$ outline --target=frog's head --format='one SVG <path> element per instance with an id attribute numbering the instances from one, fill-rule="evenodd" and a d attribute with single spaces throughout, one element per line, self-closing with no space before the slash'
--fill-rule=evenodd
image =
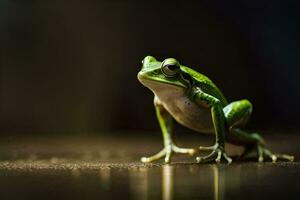
<path id="1" fill-rule="evenodd" d="M 142 68 L 138 74 L 138 80 L 145 86 L 154 91 L 158 88 L 162 88 L 162 86 L 171 86 L 169 85 L 176 86 L 182 88 L 188 88 L 188 81 L 183 77 L 184 72 L 181 70 L 181 66 L 177 60 L 173 58 L 168 58 L 166 59 L 162 62 L 157 61 L 154 57 L 150 56 L 147 56 L 143 59 L 142 64 Z M 163 87 L 166 88 L 168 87 Z"/>

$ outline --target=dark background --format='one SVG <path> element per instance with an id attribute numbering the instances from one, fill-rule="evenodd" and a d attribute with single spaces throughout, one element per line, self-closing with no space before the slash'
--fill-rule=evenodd
<path id="1" fill-rule="evenodd" d="M 299 45 L 300 28 L 299 23 L 299 2 L 290 0 L 286 1 L 165 1 L 68 1 L 58 0 L 41 1 L 1 0 L 0 5 L 0 40 L 1 44 L 0 65 L 0 134 L 91 133 L 113 133 L 122 131 L 133 132 L 158 130 L 152 103 L 153 95 L 137 81 L 136 75 L 140 68 L 140 61 L 147 55 L 152 55 L 161 60 L 170 57 L 176 57 L 182 64 L 189 66 L 210 77 L 219 87 L 230 101 L 247 98 L 254 104 L 254 111 L 249 128 L 296 131 L 300 126 L 299 119 L 299 74 L 300 70 Z"/>

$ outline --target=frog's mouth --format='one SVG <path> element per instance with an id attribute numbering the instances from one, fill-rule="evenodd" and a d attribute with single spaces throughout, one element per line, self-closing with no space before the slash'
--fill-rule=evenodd
<path id="1" fill-rule="evenodd" d="M 147 78 L 141 78 L 139 79 L 142 84 L 150 90 L 156 95 L 160 97 L 167 96 L 171 97 L 181 95 L 186 91 L 186 86 L 181 83 L 180 84 L 180 85 L 175 82 L 170 82 L 156 78 L 151 78 L 145 77 Z"/>
<path id="2" fill-rule="evenodd" d="M 187 88 L 187 85 L 183 83 L 184 82 L 179 79 L 175 78 L 168 78 L 171 80 L 169 80 L 164 77 L 159 77 L 165 75 L 156 76 L 158 77 L 148 76 L 147 77 L 146 72 L 142 71 L 140 71 L 137 76 L 139 81 L 145 86 L 149 88 L 154 86 L 157 85 L 161 85 L 159 86 L 166 85 L 171 85 L 183 88 Z"/>

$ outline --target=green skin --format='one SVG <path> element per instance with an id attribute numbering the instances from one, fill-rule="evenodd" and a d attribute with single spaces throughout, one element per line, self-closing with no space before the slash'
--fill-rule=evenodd
<path id="1" fill-rule="evenodd" d="M 153 56 L 146 56 L 142 62 L 142 68 L 138 75 L 138 79 L 142 84 L 150 89 L 154 94 L 154 103 L 159 124 L 160 124 L 164 142 L 164 148 L 156 154 L 150 157 L 142 157 L 141 161 L 147 163 L 163 158 L 167 164 L 171 161 L 171 156 L 175 153 L 180 153 L 193 155 L 199 150 L 211 152 L 206 156 L 195 158 L 199 162 L 209 162 L 213 161 L 218 162 L 224 160 L 231 164 L 232 160 L 225 152 L 225 144 L 226 142 L 245 147 L 245 151 L 241 156 L 243 157 L 249 154 L 253 150 L 257 152 L 257 157 L 259 162 L 263 162 L 265 158 L 271 159 L 274 163 L 278 159 L 293 161 L 294 157 L 289 155 L 273 153 L 265 147 L 263 138 L 257 133 L 249 133 L 243 129 L 249 119 L 252 111 L 252 104 L 246 99 L 228 103 L 224 96 L 214 83 L 206 76 L 190 68 L 180 65 L 178 61 L 173 58 L 169 58 L 161 62 L 157 61 Z M 173 118 L 180 124 L 198 132 L 213 134 L 216 136 L 215 145 L 207 147 L 200 146 L 199 149 L 183 148 L 178 147 L 172 140 L 172 126 Z"/>

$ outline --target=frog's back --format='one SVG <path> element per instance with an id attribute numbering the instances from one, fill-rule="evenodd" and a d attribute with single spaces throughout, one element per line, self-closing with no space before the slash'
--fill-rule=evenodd
<path id="1" fill-rule="evenodd" d="M 186 73 L 191 77 L 193 81 L 202 91 L 215 97 L 219 99 L 224 107 L 228 104 L 228 103 L 222 92 L 219 89 L 208 77 L 188 67 L 182 66 L 181 67 L 182 71 Z"/>

